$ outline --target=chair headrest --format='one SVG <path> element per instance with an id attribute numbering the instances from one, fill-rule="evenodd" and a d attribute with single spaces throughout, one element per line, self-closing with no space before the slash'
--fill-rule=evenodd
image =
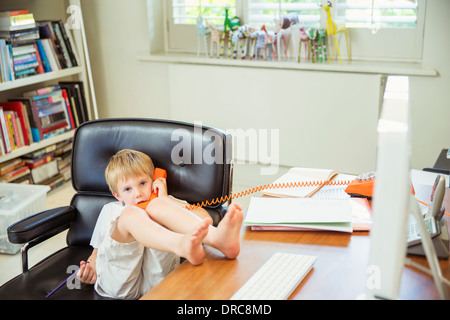
<path id="1" fill-rule="evenodd" d="M 105 178 L 104 173 L 111 156 L 123 149 L 134 149 L 148 154 L 152 159 L 155 166 L 165 169 L 167 173 L 168 192 L 175 197 L 186 200 L 191 203 L 195 203 L 227 195 L 231 183 L 230 170 L 230 165 L 232 157 L 232 139 L 230 134 L 218 129 L 170 120 L 142 119 L 105 119 L 83 123 L 75 132 L 73 141 L 72 158 L 72 183 L 75 190 L 79 193 L 89 193 L 110 194 Z"/>

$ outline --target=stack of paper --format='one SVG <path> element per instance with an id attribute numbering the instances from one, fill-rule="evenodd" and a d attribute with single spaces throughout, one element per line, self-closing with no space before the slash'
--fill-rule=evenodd
<path id="1" fill-rule="evenodd" d="M 318 199 L 286 198 L 253 197 L 250 202 L 249 208 L 244 221 L 245 225 L 250 226 L 255 230 L 324 230 L 346 232 L 352 232 L 352 209 L 349 200 L 322 200 Z"/>

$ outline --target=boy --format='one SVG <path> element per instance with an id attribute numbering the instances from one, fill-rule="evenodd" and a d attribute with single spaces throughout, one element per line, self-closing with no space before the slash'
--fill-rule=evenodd
<path id="1" fill-rule="evenodd" d="M 161 280 L 179 264 L 179 257 L 183 257 L 196 266 L 201 264 L 205 256 L 202 244 L 207 244 L 221 251 L 227 258 L 234 259 L 239 254 L 240 246 L 239 241 L 243 215 L 240 205 L 234 204 L 230 205 L 227 213 L 217 228 L 212 226 L 209 214 L 203 209 L 191 212 L 184 208 L 185 203 L 168 196 L 165 178 L 153 181 L 154 166 L 150 158 L 143 153 L 132 150 L 122 150 L 112 157 L 105 172 L 106 181 L 113 195 L 120 202 L 113 202 L 105 205 L 101 212 L 92 236 L 91 245 L 95 248 L 87 263 L 82 260 L 78 276 L 82 282 L 95 283 L 95 289 L 100 295 L 123 299 L 134 299 L 138 298 Z M 158 190 L 158 197 L 148 204 L 145 211 L 136 206 L 139 202 L 148 201 L 153 190 Z"/>

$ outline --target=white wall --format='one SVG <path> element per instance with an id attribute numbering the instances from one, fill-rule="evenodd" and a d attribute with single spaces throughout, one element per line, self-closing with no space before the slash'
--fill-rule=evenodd
<path id="1" fill-rule="evenodd" d="M 172 118 L 187 121 L 201 121 L 205 125 L 213 125 L 228 129 L 280 129 L 280 163 L 290 166 L 307 166 L 332 168 L 351 173 L 357 173 L 374 169 L 376 142 L 375 130 L 378 113 L 379 93 L 379 76 L 330 72 L 321 72 L 172 64 L 137 61 L 137 52 L 162 49 L 162 32 L 161 5 L 154 1 L 153 10 L 148 16 L 145 0 L 83 0 L 82 4 L 93 71 L 100 117 L 143 117 Z M 442 0 L 427 1 L 424 41 L 423 66 L 436 68 L 440 75 L 436 77 L 410 77 L 414 138 L 412 166 L 417 169 L 433 165 L 435 159 L 442 148 L 450 146 L 450 66 L 450 41 L 445 30 L 450 30 L 450 19 L 446 16 L 450 9 L 450 1 Z M 153 26 L 149 32 L 148 22 L 149 16 Z M 247 166 L 248 172 L 258 172 Z M 238 170 L 235 179 L 239 179 Z"/>

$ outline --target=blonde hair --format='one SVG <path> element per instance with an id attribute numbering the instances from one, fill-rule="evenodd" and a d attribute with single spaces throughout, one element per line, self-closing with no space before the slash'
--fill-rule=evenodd
<path id="1" fill-rule="evenodd" d="M 154 165 L 150 157 L 144 153 L 138 151 L 127 149 L 123 149 L 112 156 L 105 171 L 105 175 L 106 181 L 112 193 L 118 194 L 117 188 L 118 182 L 126 177 L 136 177 L 146 173 L 153 179 Z"/>

